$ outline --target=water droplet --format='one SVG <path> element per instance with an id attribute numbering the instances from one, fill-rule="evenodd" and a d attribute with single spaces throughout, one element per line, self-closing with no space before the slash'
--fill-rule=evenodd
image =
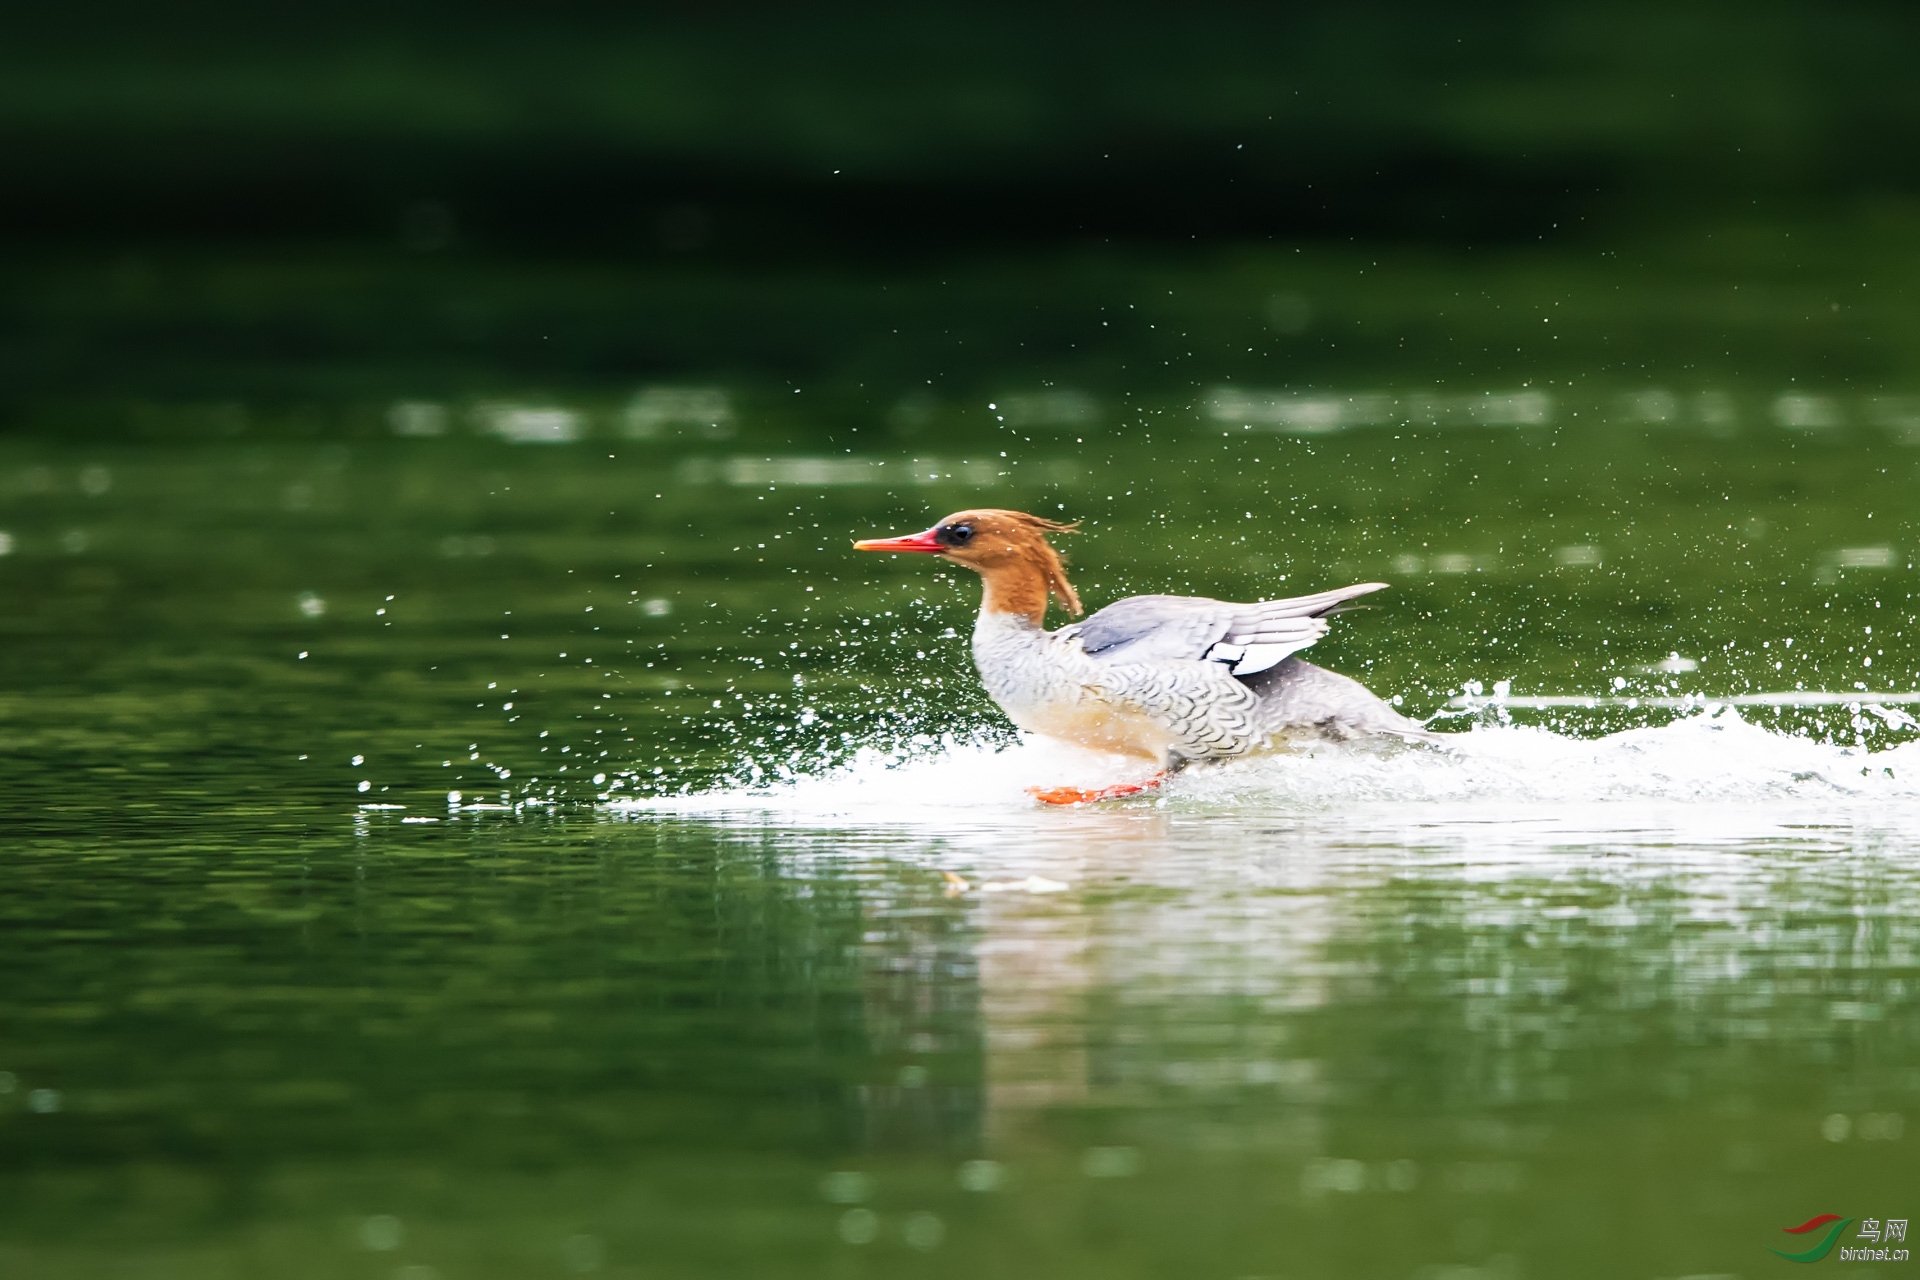
<path id="1" fill-rule="evenodd" d="M 566 1238 L 561 1243 L 561 1257 L 568 1270 L 582 1274 L 598 1270 L 604 1261 L 605 1250 L 601 1241 L 592 1235 L 578 1234 Z"/>
<path id="2" fill-rule="evenodd" d="M 378 1214 L 366 1217 L 359 1225 L 358 1236 L 363 1246 L 370 1251 L 387 1252 L 397 1249 L 405 1240 L 405 1231 L 402 1222 L 394 1215 Z"/>
<path id="3" fill-rule="evenodd" d="M 903 1238 L 910 1247 L 923 1252 L 930 1252 L 943 1244 L 946 1234 L 945 1225 L 939 1217 L 929 1212 L 919 1212 L 909 1215 L 903 1227 Z"/>
<path id="4" fill-rule="evenodd" d="M 1119 1178 L 1135 1176 L 1139 1172 L 1141 1163 L 1138 1149 L 1131 1147 L 1092 1147 L 1085 1152 L 1082 1159 L 1082 1171 L 1086 1176 L 1094 1178 Z"/>
<path id="5" fill-rule="evenodd" d="M 872 1211 L 862 1208 L 847 1210 L 840 1218 L 837 1227 L 838 1236 L 847 1243 L 857 1245 L 871 1244 L 879 1234 L 879 1218 Z"/>
<path id="6" fill-rule="evenodd" d="M 876 1182 L 872 1175 L 856 1171 L 838 1171 L 826 1175 L 822 1180 L 820 1186 L 822 1196 L 830 1202 L 840 1204 L 858 1204 L 870 1198 L 874 1194 Z"/>
<path id="7" fill-rule="evenodd" d="M 958 1184 L 963 1190 L 976 1193 L 987 1193 L 998 1189 L 1003 1185 L 1005 1174 L 1004 1166 L 997 1161 L 982 1159 L 966 1161 L 960 1166 L 957 1176 Z"/>

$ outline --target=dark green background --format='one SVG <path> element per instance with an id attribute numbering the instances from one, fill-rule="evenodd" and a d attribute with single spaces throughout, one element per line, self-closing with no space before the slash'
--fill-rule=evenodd
<path id="1" fill-rule="evenodd" d="M 91 405 L 93 430 L 131 431 L 124 401 L 241 400 L 330 420 L 341 397 L 541 389 L 625 393 L 636 380 L 693 376 L 894 396 L 929 382 L 970 401 L 1001 379 L 1074 378 L 1116 392 L 1169 393 L 1230 376 L 1325 384 L 1378 368 L 1423 384 L 1487 375 L 1729 377 L 1748 369 L 1852 384 L 1910 377 L 1907 283 L 1919 177 L 1909 160 L 1920 107 L 1908 68 L 1919 20 L 1902 5 L 1129 6 L 716 6 L 676 12 L 633 6 L 333 5 L 295 10 L 207 4 L 19 9 L 0 22 L 0 407 L 8 430 L 32 430 L 60 405 Z M 1267 323 L 1275 292 L 1308 296 L 1313 323 L 1281 334 Z"/>

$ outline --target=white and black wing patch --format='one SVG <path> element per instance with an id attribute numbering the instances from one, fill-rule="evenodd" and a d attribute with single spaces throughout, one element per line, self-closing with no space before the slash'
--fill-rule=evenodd
<path id="1" fill-rule="evenodd" d="M 1206 660 L 1226 663 L 1231 673 L 1237 676 L 1254 674 L 1271 668 L 1290 655 L 1313 644 L 1327 632 L 1329 624 L 1321 618 L 1290 619 L 1284 624 L 1268 626 L 1259 631 L 1230 637 L 1212 645 L 1203 656 Z"/>
<path id="2" fill-rule="evenodd" d="M 1077 636 L 1088 656 L 1115 663 L 1151 663 L 1201 660 L 1220 662 L 1238 677 L 1269 669 L 1293 653 L 1314 643 L 1329 630 L 1324 614 L 1346 600 L 1384 588 L 1388 584 L 1368 582 L 1310 596 L 1242 604 L 1195 597 L 1151 595 L 1126 598 L 1104 608 L 1061 634 Z"/>
<path id="3" fill-rule="evenodd" d="M 1211 660 L 1229 662 L 1232 673 L 1238 676 L 1252 675 L 1271 668 L 1288 656 L 1315 643 L 1330 630 L 1327 614 L 1345 601 L 1386 587 L 1385 583 L 1363 583 L 1314 595 L 1235 606 L 1236 612 L 1224 637 L 1207 655 Z"/>

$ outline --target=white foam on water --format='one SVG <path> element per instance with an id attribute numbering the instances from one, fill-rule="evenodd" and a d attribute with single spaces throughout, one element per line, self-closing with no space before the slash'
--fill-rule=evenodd
<path id="1" fill-rule="evenodd" d="M 1100 753 L 1029 735 L 1010 748 L 983 741 L 948 739 L 929 745 L 891 750 L 864 748 L 846 762 L 815 775 L 792 776 L 768 785 L 717 789 L 681 796 L 638 798 L 611 802 L 615 809 L 715 814 L 738 811 L 770 812 L 793 818 L 855 819 L 881 823 L 927 821 L 947 823 L 1042 808 L 1026 791 L 1030 786 L 1097 786 L 1149 777 L 1154 769 L 1144 761 Z"/>
<path id="2" fill-rule="evenodd" d="M 1825 807 L 1920 806 L 1920 741 L 1877 750 L 1822 742 L 1749 723 L 1729 706 L 1662 724 L 1585 740 L 1536 727 L 1485 724 L 1451 735 L 1443 748 L 1377 742 L 1321 744 L 1182 771 L 1158 795 L 1076 808 L 1067 812 L 1154 809 L 1215 814 L 1307 815 L 1389 808 L 1400 810 L 1499 812 L 1521 817 L 1599 808 L 1733 807 L 1785 812 Z M 1142 778 L 1151 771 L 1144 763 L 1028 736 L 1010 748 L 959 740 L 901 752 L 868 750 L 836 768 L 763 786 L 612 802 L 615 810 L 696 814 L 756 813 L 791 820 L 913 825 L 994 822 L 1050 809 L 1026 795 L 1028 787 L 1097 786 Z"/>
<path id="3" fill-rule="evenodd" d="M 1591 740 L 1568 736 L 1535 726 L 1479 725 L 1438 749 L 1343 745 L 1235 762 L 1180 780 L 1192 797 L 1305 807 L 1375 802 L 1490 802 L 1516 806 L 1635 802 L 1791 804 L 1868 799 L 1920 801 L 1920 741 L 1880 750 L 1834 744 L 1775 731 L 1746 721 L 1730 707 L 1652 727 L 1635 728 Z"/>

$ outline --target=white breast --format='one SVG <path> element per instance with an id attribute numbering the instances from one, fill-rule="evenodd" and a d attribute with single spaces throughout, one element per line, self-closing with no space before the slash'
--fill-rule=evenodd
<path id="1" fill-rule="evenodd" d="M 1083 672 L 1075 670 L 1088 662 L 1076 646 L 1061 641 L 1025 619 L 1014 615 L 982 612 L 976 623 L 972 640 L 974 658 L 987 691 L 1018 726 L 1045 733 L 1036 723 L 1062 704 L 1080 700 Z"/>
<path id="2" fill-rule="evenodd" d="M 1194 759 L 1238 755 L 1251 748 L 1262 736 L 1251 715 L 1259 700 L 1219 663 L 1195 662 L 1148 665 L 1099 663 L 1085 655 L 1076 637 L 1048 633 L 1021 617 L 982 613 L 973 635 L 974 656 L 987 690 L 1015 724 L 1023 729 L 1097 749 L 1167 761 L 1174 757 Z"/>

